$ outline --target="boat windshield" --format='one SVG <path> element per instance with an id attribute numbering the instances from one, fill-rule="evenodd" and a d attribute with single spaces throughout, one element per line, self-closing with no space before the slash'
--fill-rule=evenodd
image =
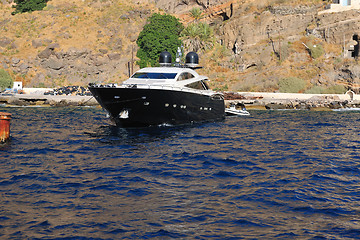
<path id="1" fill-rule="evenodd" d="M 205 90 L 209 90 L 209 88 L 208 84 L 204 81 L 197 81 L 186 85 L 186 87 L 193 88 L 191 89 Z"/>
<path id="2" fill-rule="evenodd" d="M 136 72 L 132 77 L 132 78 L 145 79 L 174 79 L 176 77 L 177 73 L 163 73 L 145 72 Z"/>

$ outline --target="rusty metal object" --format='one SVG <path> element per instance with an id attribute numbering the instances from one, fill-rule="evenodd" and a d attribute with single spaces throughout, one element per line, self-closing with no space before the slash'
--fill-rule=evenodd
<path id="1" fill-rule="evenodd" d="M 10 125 L 11 115 L 10 113 L 0 112 L 0 143 L 4 143 L 9 140 L 10 136 Z"/>

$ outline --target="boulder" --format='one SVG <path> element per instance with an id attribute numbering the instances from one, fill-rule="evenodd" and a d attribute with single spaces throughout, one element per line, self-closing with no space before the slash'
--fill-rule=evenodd
<path id="1" fill-rule="evenodd" d="M 46 62 L 46 66 L 51 69 L 55 70 L 59 70 L 64 67 L 64 63 L 60 60 L 55 58 L 51 58 Z"/>
<path id="2" fill-rule="evenodd" d="M 16 67 L 14 66 L 16 66 L 20 63 L 20 59 L 16 58 L 12 58 L 12 66 Z"/>
<path id="3" fill-rule="evenodd" d="M 2 37 L 1 39 L 0 37 L 0 47 L 6 47 L 12 43 L 14 41 L 6 37 Z"/>
<path id="4" fill-rule="evenodd" d="M 36 40 L 32 40 L 32 46 L 35 48 L 41 47 L 43 44 L 42 40 L 40 39 L 34 39 Z"/>
<path id="5" fill-rule="evenodd" d="M 38 56 L 39 58 L 43 59 L 47 59 L 52 55 L 54 51 L 52 50 L 53 49 L 47 48 L 46 49 L 39 53 Z"/>
<path id="6" fill-rule="evenodd" d="M 112 60 L 119 60 L 121 57 L 122 56 L 118 53 L 112 53 L 108 54 L 109 59 Z"/>

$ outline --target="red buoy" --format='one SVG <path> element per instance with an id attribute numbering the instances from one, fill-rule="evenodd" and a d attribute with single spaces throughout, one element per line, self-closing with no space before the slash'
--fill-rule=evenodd
<path id="1" fill-rule="evenodd" d="M 10 139 L 10 125 L 11 115 L 10 113 L 0 112 L 0 143 L 3 143 Z"/>

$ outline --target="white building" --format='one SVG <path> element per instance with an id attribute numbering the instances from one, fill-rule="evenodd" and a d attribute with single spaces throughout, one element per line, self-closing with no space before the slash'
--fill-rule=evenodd
<path id="1" fill-rule="evenodd" d="M 338 12 L 350 10 L 356 9 L 360 9 L 360 0 L 333 0 L 333 3 L 328 5 L 327 4 L 326 10 L 319 12 L 321 13 L 325 13 Z"/>
<path id="2" fill-rule="evenodd" d="M 13 86 L 12 90 L 17 92 L 18 91 L 22 90 L 23 89 L 22 82 L 15 82 L 17 81 L 13 82 Z"/>

